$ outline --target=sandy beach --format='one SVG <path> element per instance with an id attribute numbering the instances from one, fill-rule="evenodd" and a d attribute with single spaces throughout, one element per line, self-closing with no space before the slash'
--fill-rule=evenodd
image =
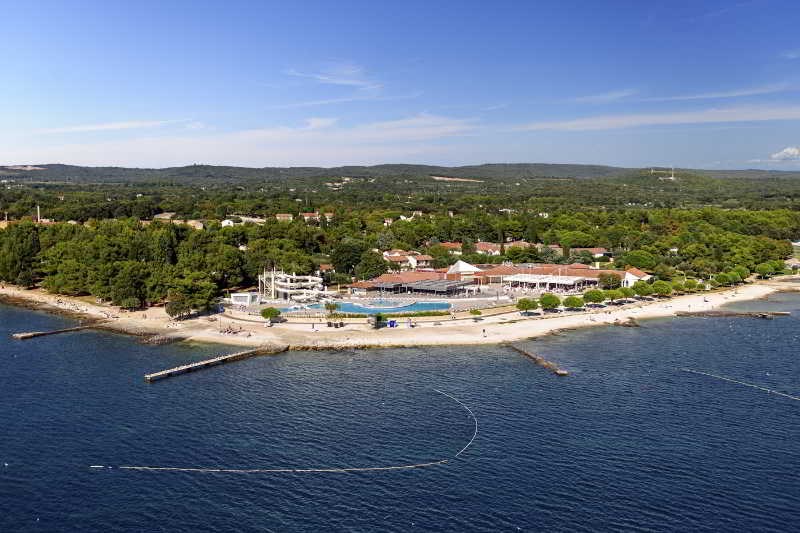
<path id="1" fill-rule="evenodd" d="M 581 312 L 550 313 L 524 316 L 515 311 L 475 319 L 465 316 L 456 320 L 445 318 L 415 319 L 416 327 L 411 328 L 401 319 L 400 327 L 375 330 L 366 324 L 351 323 L 340 329 L 327 328 L 323 323 L 314 324 L 310 321 L 281 323 L 269 328 L 260 319 L 231 312 L 179 321 L 170 320 L 163 308 L 151 308 L 145 311 L 126 312 L 114 307 L 91 303 L 89 298 L 72 298 L 50 294 L 40 289 L 26 290 L 7 285 L 0 289 L 0 298 L 9 303 L 23 304 L 45 310 L 66 313 L 88 320 L 99 321 L 99 327 L 129 334 L 146 336 L 159 335 L 190 341 L 226 344 L 240 346 L 287 345 L 294 349 L 330 349 L 379 347 L 489 344 L 524 340 L 554 333 L 558 331 L 653 318 L 674 316 L 679 312 L 695 312 L 712 310 L 728 303 L 762 298 L 779 291 L 800 289 L 796 284 L 767 281 L 760 281 L 730 289 L 674 297 L 669 299 L 644 301 Z"/>

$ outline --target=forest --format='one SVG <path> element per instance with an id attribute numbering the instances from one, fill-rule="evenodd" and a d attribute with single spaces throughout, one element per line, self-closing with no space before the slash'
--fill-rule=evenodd
<path id="1" fill-rule="evenodd" d="M 753 271 L 760 264 L 782 260 L 793 253 L 790 241 L 800 238 L 800 180 L 785 178 L 716 178 L 690 173 L 677 173 L 675 181 L 645 170 L 627 171 L 617 177 L 569 178 L 511 178 L 505 168 L 497 178 L 474 177 L 468 182 L 434 180 L 430 175 L 344 176 L 287 176 L 232 184 L 205 180 L 204 185 L 157 183 L 67 183 L 63 181 L 6 181 L 0 192 L 0 210 L 11 222 L 0 233 L 0 280 L 29 287 L 39 285 L 53 292 L 68 295 L 89 295 L 129 308 L 169 301 L 194 309 L 207 309 L 221 293 L 255 285 L 259 273 L 272 267 L 299 274 L 317 271 L 320 264 L 333 264 L 336 272 L 327 274 L 329 282 L 344 283 L 374 277 L 390 268 L 379 252 L 390 249 L 418 250 L 434 257 L 434 267 L 443 267 L 457 260 L 438 244 L 447 241 L 464 242 L 464 260 L 475 263 L 502 262 L 592 262 L 588 253 L 571 253 L 573 247 L 604 247 L 611 251 L 617 267 L 636 266 L 667 282 L 677 276 L 707 278 L 738 267 Z M 563 255 L 548 249 L 504 248 L 500 257 L 475 254 L 474 243 L 484 241 L 502 243 L 514 240 L 560 245 Z M 155 214 L 174 213 L 173 221 L 203 220 L 202 231 L 180 223 L 152 221 Z M 331 220 L 304 222 L 298 212 L 334 213 Z M 222 227 L 221 220 L 240 221 L 239 216 L 259 216 L 267 221 Z M 278 222 L 274 214 L 293 213 L 293 222 Z M 35 224 L 37 205 L 48 224 Z"/>

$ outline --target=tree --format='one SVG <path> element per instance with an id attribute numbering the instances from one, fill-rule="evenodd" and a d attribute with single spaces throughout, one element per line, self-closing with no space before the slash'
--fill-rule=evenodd
<path id="1" fill-rule="evenodd" d="M 131 310 L 139 309 L 142 305 L 142 301 L 135 297 L 129 297 L 122 300 L 119 305 L 122 309 Z"/>
<path id="2" fill-rule="evenodd" d="M 517 301 L 516 306 L 518 310 L 525 314 L 538 308 L 539 304 L 535 299 L 529 298 L 521 298 Z"/>
<path id="3" fill-rule="evenodd" d="M 639 280 L 634 283 L 632 287 L 636 295 L 643 297 L 653 294 L 654 290 L 652 285 L 643 280 Z"/>
<path id="4" fill-rule="evenodd" d="M 607 289 L 615 289 L 621 286 L 621 279 L 620 275 L 613 273 L 603 273 L 598 276 L 598 284 L 600 288 Z"/>
<path id="5" fill-rule="evenodd" d="M 331 261 L 337 272 L 346 273 L 353 273 L 356 265 L 361 261 L 362 256 L 367 249 L 366 245 L 362 241 L 351 238 L 345 238 L 338 243 L 332 250 L 330 255 Z"/>
<path id="6" fill-rule="evenodd" d="M 281 312 L 279 309 L 272 307 L 267 307 L 262 309 L 260 313 L 263 318 L 271 322 L 275 319 L 280 316 Z"/>
<path id="7" fill-rule="evenodd" d="M 187 306 L 185 300 L 178 298 L 173 300 L 166 303 L 165 308 L 165 312 L 172 318 L 181 317 L 191 311 Z"/>
<path id="8" fill-rule="evenodd" d="M 652 289 L 655 294 L 659 296 L 669 296 L 673 290 L 671 286 L 668 282 L 661 280 L 657 280 L 652 285 Z"/>
<path id="9" fill-rule="evenodd" d="M 603 302 L 606 298 L 604 291 L 597 289 L 590 289 L 583 294 L 583 300 L 588 303 L 599 304 Z"/>
<path id="10" fill-rule="evenodd" d="M 366 250 L 361 256 L 360 262 L 355 266 L 355 275 L 360 279 L 371 279 L 381 275 L 387 271 L 389 266 L 381 254 L 379 254 L 370 250 Z"/>
<path id="11" fill-rule="evenodd" d="M 623 294 L 617 289 L 608 289 L 610 290 L 605 290 L 604 293 L 605 298 L 611 302 L 613 302 L 622 298 Z"/>
<path id="12" fill-rule="evenodd" d="M 634 250 L 624 254 L 621 261 L 623 265 L 627 265 L 642 269 L 650 270 L 654 268 L 658 260 L 653 254 L 643 250 Z"/>
<path id="13" fill-rule="evenodd" d="M 697 280 L 693 279 L 686 279 L 683 284 L 684 288 L 685 291 L 689 292 L 693 292 L 698 289 L 698 284 Z"/>
<path id="14" fill-rule="evenodd" d="M 583 298 L 573 295 L 565 298 L 563 302 L 565 307 L 571 309 L 579 309 L 584 306 L 584 302 Z"/>
<path id="15" fill-rule="evenodd" d="M 627 299 L 632 298 L 636 295 L 635 291 L 630 287 L 622 287 L 616 290 L 618 290 L 619 291 L 623 298 Z"/>
<path id="16" fill-rule="evenodd" d="M 714 279 L 718 285 L 726 286 L 731 284 L 731 280 L 730 280 L 729 276 L 723 273 L 722 273 L 715 275 Z"/>
<path id="17" fill-rule="evenodd" d="M 771 264 L 764 262 L 766 263 L 761 263 L 756 266 L 755 270 L 759 275 L 763 279 L 769 278 L 775 271 Z"/>
<path id="18" fill-rule="evenodd" d="M 557 295 L 550 293 L 545 293 L 540 296 L 539 301 L 540 306 L 545 310 L 553 310 L 558 308 L 561 303 L 560 299 Z"/>
<path id="19" fill-rule="evenodd" d="M 726 273 L 728 277 L 731 284 L 735 285 L 742 282 L 743 280 L 742 278 L 736 270 L 731 271 Z"/>

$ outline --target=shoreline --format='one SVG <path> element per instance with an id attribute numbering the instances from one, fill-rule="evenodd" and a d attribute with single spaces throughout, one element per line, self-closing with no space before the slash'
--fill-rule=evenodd
<path id="1" fill-rule="evenodd" d="M 765 298 L 774 293 L 800 291 L 800 285 L 777 280 L 760 280 L 734 288 L 677 296 L 664 300 L 638 301 L 634 303 L 575 313 L 523 316 L 518 312 L 491 315 L 476 319 L 418 321 L 417 327 L 375 330 L 366 324 L 347 324 L 345 328 L 332 330 L 322 327 L 318 329 L 310 323 L 284 323 L 266 328 L 263 323 L 241 320 L 229 313 L 198 317 L 177 322 L 168 317 L 163 308 L 151 308 L 145 311 L 120 312 L 117 308 L 88 302 L 84 299 L 50 294 L 40 289 L 27 290 L 7 285 L 0 288 L 0 303 L 58 314 L 82 321 L 97 321 L 93 328 L 141 337 L 158 337 L 165 342 L 195 342 L 219 344 L 241 347 L 257 347 L 263 345 L 287 345 L 290 350 L 331 350 L 495 344 L 516 342 L 588 327 L 618 325 L 645 319 L 674 317 L 680 312 L 709 311 L 725 304 Z M 235 329 L 236 334 L 225 333 Z"/>

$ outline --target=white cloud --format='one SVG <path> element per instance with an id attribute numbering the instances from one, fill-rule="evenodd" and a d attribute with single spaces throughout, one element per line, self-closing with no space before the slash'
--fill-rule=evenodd
<path id="1" fill-rule="evenodd" d="M 594 95 L 590 95 L 573 98 L 573 101 L 579 103 L 607 103 L 623 99 L 631 96 L 637 94 L 638 91 L 631 89 L 623 89 Z"/>
<path id="2" fill-rule="evenodd" d="M 382 84 L 366 78 L 362 67 L 349 63 L 335 63 L 318 72 L 302 72 L 295 69 L 288 70 L 287 74 L 292 76 L 311 79 L 323 84 L 350 86 L 363 90 L 374 90 L 382 88 Z"/>
<path id="3" fill-rule="evenodd" d="M 79 125 L 64 127 L 37 130 L 37 133 L 46 134 L 77 133 L 90 132 L 124 130 L 151 128 L 155 128 L 170 124 L 182 122 L 187 122 L 184 120 L 164 120 L 160 121 L 130 121 Z"/>
<path id="4" fill-rule="evenodd" d="M 314 130 L 326 128 L 331 126 L 335 124 L 338 119 L 334 118 L 327 118 L 314 117 L 306 119 L 306 129 L 310 130 Z"/>
<path id="5" fill-rule="evenodd" d="M 348 97 L 336 98 L 313 100 L 297 102 L 293 102 L 271 106 L 267 109 L 288 109 L 320 106 L 345 103 L 365 101 L 387 101 L 411 99 L 420 97 L 423 92 L 418 92 L 405 95 L 393 96 L 382 96 L 369 92 L 363 93 L 359 91 L 356 95 Z"/>
<path id="6" fill-rule="evenodd" d="M 384 163 L 388 161 L 432 160 L 451 150 L 441 142 L 469 134 L 477 127 L 472 120 L 451 118 L 437 115 L 420 114 L 402 119 L 343 126 L 330 118 L 309 118 L 299 127 L 273 127 L 223 133 L 181 130 L 182 134 L 143 137 L 125 140 L 45 146 L 37 148 L 0 145 L 0 160 L 15 164 L 19 162 L 58 162 L 91 166 L 120 165 L 138 167 L 161 167 L 199 163 L 262 166 L 285 165 L 323 165 Z"/>
<path id="7" fill-rule="evenodd" d="M 708 99 L 722 99 L 762 95 L 784 92 L 791 89 L 791 85 L 784 83 L 776 84 L 764 86 L 724 91 L 662 97 L 653 97 L 640 99 L 643 101 L 652 102 L 684 101 Z"/>
<path id="8" fill-rule="evenodd" d="M 749 107 L 717 108 L 695 111 L 664 113 L 629 114 L 597 116 L 558 121 L 544 121 L 528 123 L 515 127 L 515 131 L 539 131 L 543 130 L 576 131 L 604 130 L 659 125 L 694 124 L 767 121 L 782 120 L 800 120 L 800 106 L 766 107 Z"/>
<path id="9" fill-rule="evenodd" d="M 785 51 L 780 55 L 785 59 L 793 60 L 797 59 L 800 59 L 800 49 L 796 49 L 794 50 L 789 50 Z"/>
<path id="10" fill-rule="evenodd" d="M 776 161 L 791 161 L 800 160 L 800 147 L 794 146 L 796 147 L 787 147 L 780 151 L 775 153 L 770 156 L 771 160 Z"/>

